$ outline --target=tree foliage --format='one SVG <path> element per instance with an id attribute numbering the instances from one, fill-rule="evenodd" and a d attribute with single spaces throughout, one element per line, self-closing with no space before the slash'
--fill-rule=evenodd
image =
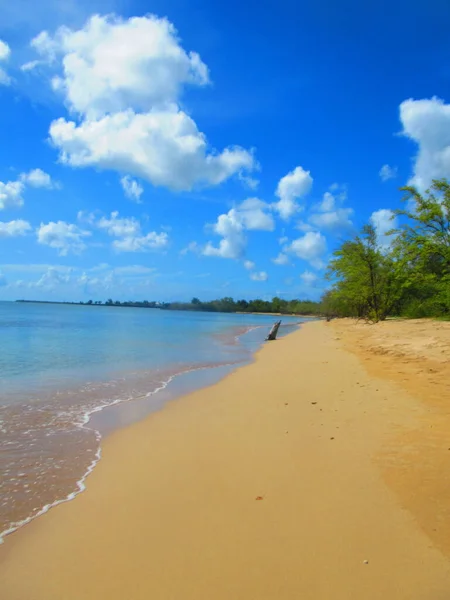
<path id="1" fill-rule="evenodd" d="M 375 229 L 370 225 L 365 226 L 360 235 L 349 241 L 345 241 L 335 253 L 329 267 L 328 276 L 333 282 L 332 289 L 323 296 L 322 303 L 324 312 L 344 316 L 353 316 L 375 321 L 383 320 L 390 315 L 417 317 L 450 315 L 450 184 L 445 180 L 434 180 L 430 189 L 422 196 L 414 186 L 403 187 L 405 208 L 395 211 L 394 215 L 400 220 L 400 226 L 390 231 L 391 243 L 388 247 L 379 244 Z"/>

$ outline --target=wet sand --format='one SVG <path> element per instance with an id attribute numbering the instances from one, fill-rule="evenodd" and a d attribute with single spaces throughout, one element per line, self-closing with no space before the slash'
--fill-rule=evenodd
<path id="1" fill-rule="evenodd" d="M 448 354 L 441 352 L 440 361 L 424 347 L 446 349 L 450 332 L 423 321 L 415 333 L 429 342 L 407 346 L 412 333 L 401 322 L 372 327 L 344 322 L 313 322 L 287 337 L 265 346 L 258 354 L 255 362 L 232 373 L 218 384 L 183 397 L 143 421 L 110 435 L 103 444 L 103 458 L 87 482 L 87 491 L 71 502 L 59 506 L 9 537 L 0 549 L 0 591 L 4 600 L 182 600 L 247 600 L 260 599 L 345 600 L 447 600 L 450 596 L 450 547 L 447 534 L 450 517 L 450 465 L 449 416 L 442 393 L 449 389 Z M 386 354 L 386 338 L 397 344 L 396 355 Z"/>

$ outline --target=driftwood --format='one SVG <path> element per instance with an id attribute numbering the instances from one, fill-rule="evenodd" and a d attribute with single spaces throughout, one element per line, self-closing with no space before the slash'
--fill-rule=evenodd
<path id="1" fill-rule="evenodd" d="M 266 336 L 266 341 L 271 341 L 276 340 L 277 333 L 281 323 L 281 320 L 277 321 L 276 321 L 272 327 L 267 337 Z"/>

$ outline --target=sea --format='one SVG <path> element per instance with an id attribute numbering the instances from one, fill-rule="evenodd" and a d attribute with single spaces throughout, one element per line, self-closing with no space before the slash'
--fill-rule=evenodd
<path id="1" fill-rule="evenodd" d="M 70 500 L 85 489 L 86 480 L 101 457 L 101 439 L 112 431 L 141 419 L 180 395 L 214 383 L 234 369 L 251 361 L 277 317 L 271 315 L 231 314 L 120 307 L 31 303 L 0 302 L 0 540 L 59 503 Z M 299 327 L 303 319 L 283 315 L 279 336 L 286 335 Z"/>

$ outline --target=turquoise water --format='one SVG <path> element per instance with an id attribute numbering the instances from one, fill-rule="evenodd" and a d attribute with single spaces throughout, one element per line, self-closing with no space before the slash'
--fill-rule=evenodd
<path id="1" fill-rule="evenodd" d="M 194 364 L 205 365 L 239 359 L 241 354 L 264 336 L 264 331 L 239 346 L 232 344 L 232 336 L 239 335 L 251 327 L 269 327 L 274 320 L 273 316 L 183 312 L 146 309 L 0 302 L 0 327 L 2 346 L 0 353 L 1 391 L 1 402 L 5 402 L 5 394 L 34 391 L 47 388 L 71 385 L 80 381 L 104 380 L 120 372 L 149 368 L 163 370 Z M 284 323 L 294 319 L 285 318 Z"/>
<path id="2" fill-rule="evenodd" d="M 71 498 L 84 488 L 84 480 L 100 457 L 100 432 L 108 431 L 108 421 L 117 426 L 142 417 L 183 391 L 211 383 L 236 366 L 249 361 L 255 350 L 259 348 L 276 317 L 268 315 L 247 315 L 166 311 L 154 309 L 0 302 L 0 444 L 0 532 L 9 532 L 61 501 Z M 279 335 L 284 335 L 299 326 L 300 318 L 283 317 Z"/>

